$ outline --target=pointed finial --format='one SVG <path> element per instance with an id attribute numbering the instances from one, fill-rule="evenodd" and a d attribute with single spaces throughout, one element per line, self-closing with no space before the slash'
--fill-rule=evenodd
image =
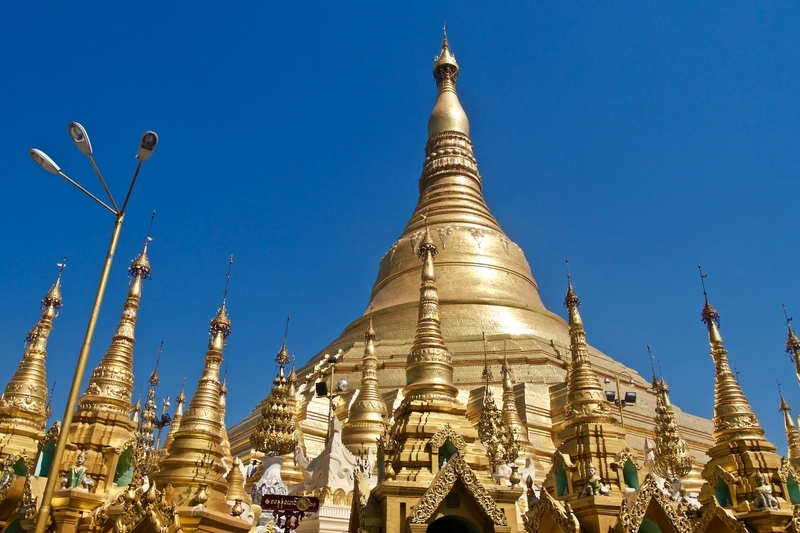
<path id="1" fill-rule="evenodd" d="M 67 264 L 67 257 L 66 254 L 63 258 L 62 262 L 55 264 L 60 269 L 56 280 L 54 284 L 44 297 L 41 302 L 40 306 L 42 310 L 44 310 L 51 306 L 56 310 L 60 309 L 63 304 L 60 287 L 61 280 L 63 272 Z"/>
<path id="2" fill-rule="evenodd" d="M 443 23 L 443 49 L 448 49 L 447 32 L 447 22 Z"/>
<path id="3" fill-rule="evenodd" d="M 564 305 L 567 309 L 580 307 L 581 303 L 576 294 L 571 283 L 571 275 L 569 269 L 569 261 L 567 258 L 565 261 L 567 273 L 568 288 L 566 296 L 564 301 Z"/>
<path id="4" fill-rule="evenodd" d="M 185 373 L 183 380 L 181 388 L 179 393 L 177 397 L 176 398 L 176 402 L 177 404 L 181 404 L 185 403 L 186 399 L 185 392 L 184 393 L 185 387 L 186 375 Z"/>
<path id="5" fill-rule="evenodd" d="M 371 313 L 368 320 L 368 328 L 365 334 L 365 341 L 373 341 L 377 340 L 377 335 L 375 330 L 373 326 L 373 321 Z"/>
<path id="6" fill-rule="evenodd" d="M 447 87 L 454 90 L 456 81 L 459 73 L 459 68 L 455 58 L 450 50 L 446 30 L 446 23 L 443 28 L 443 34 L 442 47 L 440 53 L 435 58 L 433 71 L 437 84 L 440 89 Z"/>
<path id="7" fill-rule="evenodd" d="M 151 279 L 151 269 L 147 253 L 148 245 L 153 239 L 151 236 L 152 229 L 156 211 L 154 210 L 151 215 L 150 223 L 142 251 L 134 260 L 128 270 L 129 275 L 133 277 L 139 276 L 143 279 Z"/>
<path id="8" fill-rule="evenodd" d="M 227 396 L 228 392 L 227 383 L 227 374 L 228 368 L 227 363 L 226 363 L 221 384 L 220 385 L 220 395 L 225 396 Z"/>
<path id="9" fill-rule="evenodd" d="M 216 332 L 221 332 L 224 340 L 226 341 L 231 332 L 231 322 L 227 315 L 226 306 L 227 296 L 232 267 L 234 259 L 233 255 L 231 255 L 229 261 L 229 267 L 226 276 L 226 280 L 222 303 L 216 315 L 212 320 L 209 328 L 209 332 L 212 336 Z"/>
<path id="10" fill-rule="evenodd" d="M 651 352 L 651 350 L 649 344 L 646 346 L 650 362 L 652 374 L 653 376 L 653 381 L 654 387 L 657 382 L 657 378 L 655 370 L 654 361 L 654 357 Z"/>
<path id="11" fill-rule="evenodd" d="M 790 359 L 794 362 L 798 353 L 800 350 L 800 340 L 794 332 L 790 322 L 794 319 L 788 316 L 785 305 L 782 304 L 783 309 L 787 326 L 788 334 L 787 341 L 785 346 L 786 352 L 790 355 Z"/>
<path id="12" fill-rule="evenodd" d="M 493 378 L 491 370 L 488 365 L 488 361 L 487 344 L 485 332 L 482 332 L 483 347 L 484 355 L 484 367 L 483 371 L 482 376 L 486 384 L 487 390 L 488 390 L 489 383 Z"/>
<path id="13" fill-rule="evenodd" d="M 162 340 L 159 348 L 157 351 L 157 361 L 154 370 L 149 379 L 149 382 L 153 388 L 160 384 L 160 377 L 158 372 L 158 368 L 160 363 L 160 359 L 162 354 L 164 341 Z"/>
<path id="14" fill-rule="evenodd" d="M 281 367 L 289 362 L 289 354 L 287 348 L 287 343 L 289 328 L 290 316 L 287 315 L 285 332 L 282 346 L 278 353 L 276 357 L 276 361 Z"/>
<path id="15" fill-rule="evenodd" d="M 699 273 L 703 290 L 704 300 L 704 306 L 701 315 L 701 319 L 707 326 L 710 322 L 714 322 L 719 329 L 720 326 L 720 315 L 713 306 L 709 303 L 706 289 L 704 281 L 707 275 L 702 273 L 702 266 L 698 264 Z"/>
<path id="16" fill-rule="evenodd" d="M 51 406 L 53 397 L 57 382 L 58 381 L 54 380 L 51 388 L 50 389 L 49 393 L 45 407 L 45 412 L 47 413 L 48 419 L 51 412 Z"/>

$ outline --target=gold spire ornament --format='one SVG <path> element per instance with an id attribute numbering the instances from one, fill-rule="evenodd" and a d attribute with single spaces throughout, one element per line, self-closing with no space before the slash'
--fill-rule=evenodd
<path id="1" fill-rule="evenodd" d="M 456 92 L 456 83 L 459 73 L 459 67 L 449 47 L 445 25 L 443 29 L 443 37 L 441 53 L 435 58 L 433 72 L 439 90 L 439 94 L 428 124 L 428 134 L 430 138 L 442 132 L 453 131 L 469 135 L 469 122 L 467 116 L 459 102 Z"/>
<path id="2" fill-rule="evenodd" d="M 220 367 L 223 360 L 223 350 L 231 333 L 231 321 L 228 316 L 226 306 L 228 284 L 233 259 L 231 255 L 222 304 L 209 324 L 209 342 L 204 361 L 204 368 L 196 390 L 175 434 L 159 467 L 159 472 L 152 477 L 163 488 L 170 482 L 178 495 L 175 502 L 179 505 L 198 504 L 219 508 L 226 506 L 225 497 L 228 487 L 223 475 L 227 471 L 222 462 L 223 452 L 219 409 Z"/>
<path id="3" fill-rule="evenodd" d="M 41 315 L 39 320 L 26 337 L 23 356 L 13 376 L 0 397 L 0 434 L 12 434 L 20 431 L 33 438 L 42 438 L 48 416 L 48 387 L 45 366 L 47 341 L 53 326 L 53 321 L 63 304 L 61 293 L 61 279 L 66 263 L 66 256 L 63 262 L 58 264 L 59 272 L 56 281 L 41 301 Z"/>
<path id="4" fill-rule="evenodd" d="M 590 362 L 583 323 L 578 309 L 581 303 L 571 283 L 571 276 L 567 273 L 568 287 L 564 302 L 564 306 L 568 311 L 569 320 L 570 348 L 572 358 L 567 375 L 567 398 L 564 412 L 569 424 L 582 422 L 589 418 L 611 419 L 610 410 L 603 390 Z"/>
<path id="5" fill-rule="evenodd" d="M 342 432 L 342 443 L 355 453 L 366 452 L 368 448 L 375 449 L 377 440 L 382 436 L 388 423 L 388 410 L 379 391 L 379 384 L 377 375 L 378 361 L 375 352 L 375 343 L 377 336 L 370 316 L 368 328 L 364 335 L 365 341 L 361 382 L 359 391 L 350 408 L 348 420 L 344 424 Z"/>
<path id="6" fill-rule="evenodd" d="M 144 281 L 151 278 L 150 263 L 147 254 L 148 246 L 152 239 L 148 234 L 142 251 L 132 262 L 128 272 L 132 279 L 118 327 L 112 338 L 112 342 L 101 361 L 92 373 L 85 393 L 78 401 L 78 411 L 108 411 L 127 414 L 131 408 L 131 401 L 134 383 L 133 366 L 133 347 L 135 343 L 134 333 Z"/>
<path id="7" fill-rule="evenodd" d="M 295 435 L 296 425 L 296 406 L 294 384 L 285 378 L 285 366 L 289 361 L 289 355 L 286 344 L 288 333 L 288 319 L 283 344 L 276 357 L 279 368 L 270 393 L 264 402 L 261 412 L 261 418 L 249 440 L 256 450 L 269 456 L 278 456 L 292 453 L 297 445 L 297 440 Z"/>
<path id="8" fill-rule="evenodd" d="M 491 370 L 488 365 L 485 333 L 483 337 L 484 353 L 484 367 L 482 375 L 484 382 L 484 393 L 482 410 L 477 424 L 478 438 L 485 448 L 487 457 L 493 470 L 503 461 L 502 456 L 504 452 L 503 441 L 503 436 L 505 432 L 501 413 L 497 407 L 490 386 L 493 376 Z"/>
<path id="9" fill-rule="evenodd" d="M 185 389 L 185 378 L 179 393 L 175 399 L 176 405 L 175 411 L 170 424 L 170 429 L 165 439 L 161 449 L 161 454 L 162 458 L 166 456 L 167 450 L 174 439 L 175 434 L 180 427 L 181 421 L 183 417 L 184 407 L 186 400 L 184 389 Z"/>
<path id="10" fill-rule="evenodd" d="M 504 354 L 501 370 L 503 381 L 503 396 L 502 417 L 504 426 L 511 429 L 518 444 L 529 445 L 529 441 L 526 429 L 520 417 L 517 409 L 511 368 L 508 362 L 507 354 Z"/>
<path id="11" fill-rule="evenodd" d="M 418 256 L 423 262 L 421 277 L 420 298 L 417 327 L 413 345 L 407 358 L 406 373 L 407 384 L 404 390 L 404 402 L 440 400 L 453 403 L 459 391 L 453 384 L 453 376 L 452 357 L 444 342 L 441 330 L 439 310 L 439 303 L 433 259 L 438 252 L 426 225 L 425 233 L 418 250 Z"/>
<path id="12" fill-rule="evenodd" d="M 780 384 L 778 384 L 780 399 L 780 405 L 779 410 L 783 413 L 785 431 L 787 440 L 787 457 L 790 463 L 796 468 L 800 468 L 800 434 L 797 429 L 791 415 L 791 408 L 785 400 L 780 389 Z"/>
<path id="13" fill-rule="evenodd" d="M 680 433 L 669 397 L 669 389 L 663 377 L 657 378 L 651 356 L 651 367 L 653 371 L 652 387 L 656 396 L 655 417 L 655 443 L 653 469 L 656 474 L 670 481 L 682 478 L 692 470 L 692 457 L 687 449 L 687 445 Z"/>
<path id="14" fill-rule="evenodd" d="M 786 351 L 790 356 L 791 361 L 795 364 L 795 370 L 799 386 L 800 384 L 800 357 L 797 356 L 800 354 L 800 340 L 794 332 L 791 326 L 792 317 L 789 317 L 786 311 L 786 306 L 782 304 L 785 316 L 788 332 L 787 340 L 785 347 Z"/>
<path id="15" fill-rule="evenodd" d="M 701 315 L 701 319 L 707 326 L 709 342 L 711 346 L 711 356 L 715 365 L 716 375 L 714 411 L 712 420 L 713 426 L 713 439 L 716 444 L 729 440 L 755 437 L 759 438 L 763 437 L 764 433 L 752 409 L 728 363 L 727 354 L 719 331 L 720 323 L 720 315 L 709 302 L 704 284 L 705 275 L 702 274 L 702 266 L 698 265 L 703 285 L 704 305 Z"/>

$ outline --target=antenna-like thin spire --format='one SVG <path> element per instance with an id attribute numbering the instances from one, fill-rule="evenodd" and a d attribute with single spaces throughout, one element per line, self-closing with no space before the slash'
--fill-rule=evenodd
<path id="1" fill-rule="evenodd" d="M 64 270 L 67 265 L 67 257 L 68 256 L 64 255 L 61 263 L 57 263 L 56 266 L 59 267 L 59 274 L 57 279 L 60 280 L 62 276 Z"/>
<path id="2" fill-rule="evenodd" d="M 232 267 L 234 261 L 234 257 L 232 254 L 229 259 L 229 266 L 228 270 L 226 274 L 226 280 L 223 297 L 223 308 L 226 303 L 228 290 Z"/>
<path id="3" fill-rule="evenodd" d="M 290 315 L 287 315 L 285 331 L 284 338 L 284 345 L 285 345 L 288 338 L 289 327 L 290 317 L 291 319 Z"/>
<path id="4" fill-rule="evenodd" d="M 702 265 L 698 263 L 699 275 L 700 273 L 701 284 L 703 289 L 703 293 L 705 301 L 708 302 L 706 287 L 705 286 L 704 281 L 707 276 L 707 274 L 703 274 L 702 269 Z"/>
<path id="5" fill-rule="evenodd" d="M 484 369 L 482 375 L 485 381 L 487 389 L 492 378 L 492 374 L 490 368 L 489 370 L 488 361 L 487 344 L 485 332 L 482 332 L 483 347 L 484 355 Z"/>
<path id="6" fill-rule="evenodd" d="M 653 376 L 653 380 L 655 383 L 657 377 L 655 372 L 654 361 L 654 357 L 651 352 L 650 345 L 646 345 L 647 350 L 650 361 L 651 369 Z"/>
<path id="7" fill-rule="evenodd" d="M 569 268 L 569 260 L 565 258 L 566 272 L 568 283 L 569 285 L 571 282 L 571 276 Z"/>

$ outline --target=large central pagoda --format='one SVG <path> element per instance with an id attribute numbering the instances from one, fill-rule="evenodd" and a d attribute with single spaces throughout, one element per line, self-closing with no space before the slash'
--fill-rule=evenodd
<path id="1" fill-rule="evenodd" d="M 342 421 L 348 420 L 349 406 L 358 393 L 365 345 L 364 332 L 373 327 L 379 336 L 374 345 L 380 391 L 390 414 L 400 405 L 406 380 L 406 359 L 414 341 L 418 317 L 420 272 L 419 249 L 427 230 L 439 252 L 436 267 L 442 334 L 452 354 L 453 382 L 459 391 L 459 400 L 467 405 L 467 417 L 476 424 L 483 394 L 484 336 L 486 340 L 488 364 L 499 369 L 505 357 L 515 377 L 514 398 L 539 465 L 535 479 L 542 481 L 556 449 L 552 440 L 562 422 L 570 344 L 569 327 L 563 318 L 544 307 L 535 278 L 521 248 L 508 237 L 490 211 L 483 196 L 483 178 L 479 172 L 470 135 L 469 121 L 455 90 L 460 70 L 445 34 L 440 54 L 435 59 L 433 71 L 439 93 L 428 122 L 428 138 L 419 186 L 419 200 L 401 235 L 382 257 L 365 313 L 350 323 L 339 336 L 297 371 L 299 401 L 298 425 L 303 434 L 300 442 L 310 457 L 322 452 L 327 433 L 327 409 L 313 397 L 314 384 L 324 372 L 325 354 L 343 354 L 335 366 L 335 377 L 348 379 L 351 388 L 335 411 Z M 626 374 L 631 376 L 629 390 L 637 392 L 641 401 L 625 410 L 628 439 L 637 449 L 644 449 L 645 438 L 652 438 L 652 414 L 655 403 L 649 381 L 590 346 L 587 352 L 600 379 Z M 691 450 L 700 458 L 709 447 L 711 427 L 707 420 L 677 411 L 676 415 Z M 258 405 L 250 415 L 229 430 L 234 455 L 245 456 L 250 452 L 249 438 L 258 422 L 261 409 Z"/>

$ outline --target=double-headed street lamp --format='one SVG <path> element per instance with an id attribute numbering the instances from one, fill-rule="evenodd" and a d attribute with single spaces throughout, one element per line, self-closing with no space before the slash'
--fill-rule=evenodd
<path id="1" fill-rule="evenodd" d="M 79 355 L 62 422 L 62 426 L 47 477 L 47 481 L 36 519 L 34 533 L 44 533 L 51 509 L 51 501 L 58 478 L 58 474 L 84 373 L 96 324 L 124 217 L 126 208 L 143 163 L 151 156 L 158 142 L 157 133 L 150 131 L 145 132 L 141 139 L 137 155 L 138 163 L 121 208 L 116 203 L 92 156 L 92 148 L 87 132 L 81 124 L 73 122 L 68 125 L 68 133 L 79 150 L 89 158 L 91 164 L 101 183 L 110 202 L 111 207 L 62 172 L 60 168 L 49 156 L 39 149 L 31 149 L 29 153 L 35 162 L 50 173 L 59 175 L 114 215 L 116 219 L 82 347 Z"/>
<path id="2" fill-rule="evenodd" d="M 623 398 L 620 388 L 620 377 L 626 377 L 629 379 L 628 383 L 632 388 L 636 385 L 635 380 L 629 372 L 624 370 L 618 373 L 611 371 L 614 375 L 616 383 L 616 391 L 605 391 L 606 399 L 618 407 L 621 425 L 624 429 L 625 425 L 623 413 L 623 408 L 636 403 L 637 395 L 636 391 L 626 391 Z M 607 385 L 611 383 L 610 377 L 605 377 L 603 383 Z"/>

